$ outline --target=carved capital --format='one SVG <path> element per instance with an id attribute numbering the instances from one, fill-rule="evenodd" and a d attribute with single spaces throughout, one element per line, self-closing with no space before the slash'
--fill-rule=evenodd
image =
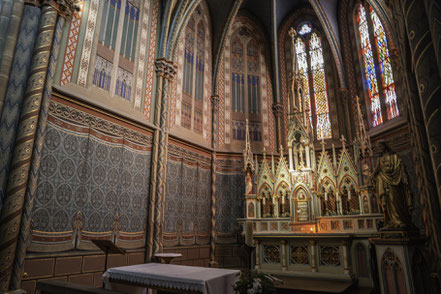
<path id="1" fill-rule="evenodd" d="M 282 115 L 283 111 L 283 107 L 281 103 L 277 102 L 275 103 L 274 103 L 272 108 L 273 112 L 276 117 L 280 117 Z"/>
<path id="2" fill-rule="evenodd" d="M 213 111 L 217 111 L 219 106 L 219 96 L 216 94 L 215 94 L 211 96 L 211 101 L 212 109 Z"/>
<path id="3" fill-rule="evenodd" d="M 390 56 L 391 62 L 395 70 L 397 71 L 401 69 L 400 58 L 399 54 L 399 50 L 396 48 L 392 48 L 388 51 L 390 52 Z"/>
<path id="4" fill-rule="evenodd" d="M 40 0 L 40 6 L 44 6 L 47 5 L 51 6 L 57 10 L 59 14 L 63 17 L 65 17 L 69 16 L 76 11 L 78 11 L 80 8 L 78 4 L 82 1 L 80 0 Z M 26 1 L 33 5 L 33 2 L 38 2 L 36 1 Z"/>
<path id="5" fill-rule="evenodd" d="M 155 67 L 157 74 L 165 78 L 170 81 L 173 81 L 176 75 L 177 70 L 175 64 L 174 66 L 173 62 L 168 60 L 164 58 L 160 58 L 155 61 Z"/>

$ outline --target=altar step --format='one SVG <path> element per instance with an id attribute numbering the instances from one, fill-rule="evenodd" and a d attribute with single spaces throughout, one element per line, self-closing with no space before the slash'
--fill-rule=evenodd
<path id="1" fill-rule="evenodd" d="M 312 279 L 296 277 L 280 276 L 275 276 L 282 280 L 283 284 L 277 286 L 277 294 L 286 294 L 290 293 L 297 294 L 317 294 L 321 293 L 325 294 L 332 293 L 355 294 L 370 294 L 374 293 L 372 288 L 359 288 L 357 285 L 350 281 L 337 281 L 318 279 Z"/>

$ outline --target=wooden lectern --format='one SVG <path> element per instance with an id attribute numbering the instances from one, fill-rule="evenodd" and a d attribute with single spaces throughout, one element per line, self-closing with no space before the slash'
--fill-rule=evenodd
<path id="1" fill-rule="evenodd" d="M 115 254 L 125 254 L 126 251 L 123 249 L 119 247 L 111 241 L 110 240 L 106 240 L 94 239 L 95 240 L 91 240 L 94 244 L 104 252 L 105 252 L 105 270 L 103 271 L 107 271 L 107 266 L 108 254 L 110 253 Z"/>

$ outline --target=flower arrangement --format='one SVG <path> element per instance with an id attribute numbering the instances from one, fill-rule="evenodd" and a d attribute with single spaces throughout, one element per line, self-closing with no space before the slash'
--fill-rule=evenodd
<path id="1" fill-rule="evenodd" d="M 234 289 L 237 294 L 259 294 L 257 293 L 265 294 L 269 294 L 276 293 L 276 290 L 274 286 L 274 282 L 275 278 L 267 274 L 265 274 L 256 270 L 244 270 L 239 273 L 234 285 Z"/>

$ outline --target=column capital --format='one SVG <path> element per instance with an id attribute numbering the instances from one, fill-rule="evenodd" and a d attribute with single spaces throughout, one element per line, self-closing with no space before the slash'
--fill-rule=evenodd
<path id="1" fill-rule="evenodd" d="M 211 99 L 212 110 L 215 111 L 217 111 L 219 106 L 219 102 L 220 100 L 218 95 L 217 94 L 213 94 L 210 99 Z"/>
<path id="2" fill-rule="evenodd" d="M 70 16 L 71 14 L 80 9 L 78 4 L 82 1 L 80 0 L 28 0 L 27 3 L 31 4 L 35 4 L 36 2 L 40 2 L 40 6 L 42 7 L 48 5 L 52 7 L 57 10 L 60 15 L 64 17 Z"/>
<path id="3" fill-rule="evenodd" d="M 283 107 L 281 103 L 279 102 L 277 102 L 273 104 L 272 108 L 273 112 L 276 117 L 280 117 L 282 115 L 283 111 Z"/>
<path id="4" fill-rule="evenodd" d="M 158 74 L 163 77 L 170 81 L 173 81 L 176 75 L 177 71 L 177 69 L 173 62 L 168 60 L 164 58 L 157 58 L 155 62 L 155 67 L 157 74 Z"/>

